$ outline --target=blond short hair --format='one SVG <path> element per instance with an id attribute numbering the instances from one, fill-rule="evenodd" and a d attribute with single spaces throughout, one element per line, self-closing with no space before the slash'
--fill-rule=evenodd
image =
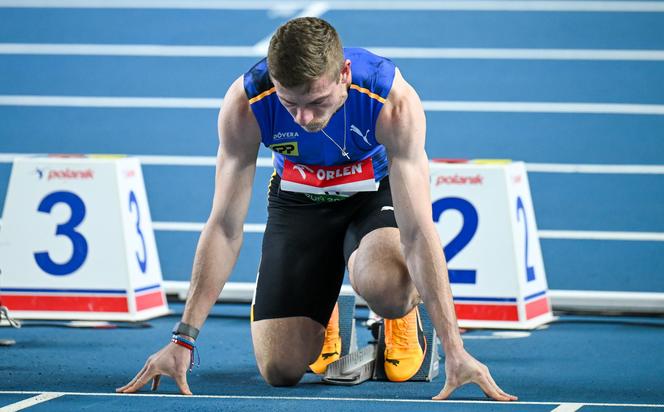
<path id="1" fill-rule="evenodd" d="M 327 22 L 319 18 L 309 17 L 304 17 L 291 20 L 279 27 L 271 39 L 269 46 L 267 59 L 270 76 L 286 88 L 305 86 L 317 79 L 328 74 L 333 76 L 339 73 L 344 63 L 344 55 L 341 41 L 335 29 Z"/>

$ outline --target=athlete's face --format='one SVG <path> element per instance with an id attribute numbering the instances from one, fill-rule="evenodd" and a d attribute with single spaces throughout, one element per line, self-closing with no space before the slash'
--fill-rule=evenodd
<path id="1" fill-rule="evenodd" d="M 347 97 L 351 80 L 350 61 L 347 59 L 339 75 L 324 76 L 314 81 L 307 87 L 285 88 L 273 79 L 277 95 L 280 101 L 292 116 L 295 122 L 307 131 L 311 133 L 320 131 L 326 126 L 334 113 L 341 108 Z"/>

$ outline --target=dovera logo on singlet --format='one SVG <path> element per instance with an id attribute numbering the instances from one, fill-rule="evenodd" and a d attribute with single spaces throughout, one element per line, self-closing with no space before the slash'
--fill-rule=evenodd
<path id="1" fill-rule="evenodd" d="M 372 159 L 369 158 L 358 162 L 335 166 L 314 166 L 294 163 L 285 158 L 281 184 L 281 190 L 315 194 L 334 194 L 341 193 L 350 194 L 365 191 L 376 191 L 378 187 L 374 174 Z"/>

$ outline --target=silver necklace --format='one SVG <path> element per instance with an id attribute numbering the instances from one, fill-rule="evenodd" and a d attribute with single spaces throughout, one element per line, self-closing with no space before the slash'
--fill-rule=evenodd
<path id="1" fill-rule="evenodd" d="M 346 110 L 345 101 L 343 105 L 344 119 L 344 130 L 343 147 L 338 144 L 335 140 L 326 133 L 324 129 L 321 129 L 322 133 L 333 143 L 340 149 L 341 153 L 341 155 L 345 157 L 349 160 L 350 160 L 350 156 L 346 150 L 346 139 L 347 135 L 346 126 Z"/>

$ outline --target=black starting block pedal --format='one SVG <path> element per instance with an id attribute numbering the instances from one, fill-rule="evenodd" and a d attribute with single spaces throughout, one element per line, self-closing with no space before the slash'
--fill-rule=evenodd
<path id="1" fill-rule="evenodd" d="M 352 313 L 354 314 L 355 296 L 346 295 L 343 297 L 344 307 L 342 312 L 342 295 L 339 300 L 340 330 L 342 340 L 342 357 L 328 366 L 323 381 L 330 384 L 343 385 L 356 385 L 371 379 L 376 380 L 387 380 L 384 369 L 385 335 L 384 328 L 381 324 L 377 343 L 366 346 L 359 350 L 351 348 L 357 347 L 354 325 L 354 318 L 350 328 L 342 327 L 350 311 L 347 306 L 352 302 Z M 427 344 L 424 360 L 418 372 L 409 381 L 431 381 L 438 375 L 439 371 L 438 337 L 423 304 L 419 305 L 420 316 Z M 351 340 L 346 347 L 351 350 L 347 353 L 343 348 L 345 340 Z"/>

